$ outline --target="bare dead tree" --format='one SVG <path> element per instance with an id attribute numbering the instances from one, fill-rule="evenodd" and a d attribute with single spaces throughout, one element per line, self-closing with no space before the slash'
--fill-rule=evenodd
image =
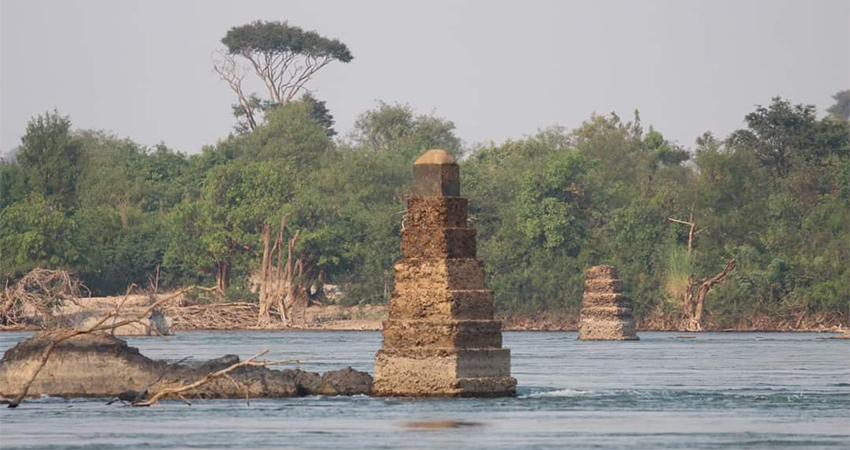
<path id="1" fill-rule="evenodd" d="M 688 331 L 701 331 L 704 313 L 705 298 L 710 290 L 715 286 L 723 282 L 735 265 L 735 260 L 733 257 L 727 264 L 725 269 L 720 273 L 710 279 L 703 279 L 700 283 L 698 290 L 694 293 L 695 285 L 695 276 L 692 272 L 688 278 L 688 283 L 685 292 L 685 298 L 682 304 L 682 327 Z M 691 257 L 694 252 L 694 246 L 695 238 L 701 233 L 706 230 L 703 228 L 698 228 L 693 218 L 693 206 L 687 220 L 682 220 L 671 217 L 667 217 L 668 221 L 688 226 L 688 256 Z"/>
<path id="2" fill-rule="evenodd" d="M 240 66 L 236 60 L 235 55 L 231 55 L 222 49 L 214 52 L 212 57 L 213 63 L 213 69 L 222 81 L 226 82 L 232 91 L 236 94 L 238 102 L 245 114 L 250 129 L 252 130 L 256 127 L 257 122 L 254 116 L 254 105 L 251 104 L 250 97 L 246 96 L 243 90 L 243 81 L 248 72 L 246 68 Z"/>
<path id="3" fill-rule="evenodd" d="M 282 321 L 286 323 L 289 319 L 286 306 L 293 303 L 293 290 L 297 288 L 293 267 L 294 250 L 300 234 L 300 229 L 288 240 L 286 262 L 285 267 L 283 258 L 284 246 L 284 237 L 287 221 L 291 213 L 283 215 L 273 246 L 271 242 L 271 226 L 265 223 L 263 231 L 264 251 L 261 265 L 260 310 L 257 322 L 258 326 L 264 326 L 271 323 L 270 311 L 272 306 L 276 306 Z M 272 263 L 277 251 L 277 264 Z M 301 267 L 297 261 L 295 267 Z"/>
<path id="4" fill-rule="evenodd" d="M 731 258 L 722 271 L 710 279 L 707 278 L 702 280 L 696 293 L 694 292 L 695 284 L 692 274 L 689 280 L 687 291 L 687 295 L 683 305 L 685 315 L 684 320 L 684 328 L 688 331 L 702 331 L 702 326 L 706 296 L 716 286 L 722 283 L 728 276 L 734 268 L 736 264 L 736 258 Z"/>
<path id="5" fill-rule="evenodd" d="M 690 211 L 689 217 L 687 221 L 673 218 L 671 217 L 667 217 L 668 221 L 685 225 L 689 226 L 688 241 L 688 254 L 690 255 L 693 250 L 695 237 L 706 229 L 698 229 L 693 219 L 693 211 Z"/>

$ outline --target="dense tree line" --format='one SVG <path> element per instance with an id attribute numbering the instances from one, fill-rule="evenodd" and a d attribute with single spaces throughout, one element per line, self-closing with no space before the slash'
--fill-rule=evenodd
<path id="1" fill-rule="evenodd" d="M 829 321 L 846 320 L 850 303 L 850 228 L 850 137 L 845 93 L 838 94 L 829 115 L 819 119 L 814 108 L 777 98 L 745 116 L 746 127 L 721 140 L 706 132 L 690 150 L 667 140 L 658 130 L 643 125 L 637 112 L 628 122 L 615 115 L 593 116 L 576 129 L 552 128 L 521 139 L 470 148 L 464 146 L 450 121 L 429 115 L 417 115 L 407 106 L 382 103 L 361 115 L 349 136 L 335 137 L 332 118 L 324 104 L 309 96 L 267 108 L 256 128 L 231 135 L 190 156 L 161 144 L 151 148 L 101 132 L 73 129 L 71 121 L 54 110 L 31 120 L 19 146 L 0 166 L 0 239 L 3 280 L 11 282 L 34 267 L 71 269 L 97 294 L 121 294 L 130 282 L 143 285 L 158 275 L 160 288 L 199 283 L 220 287 L 226 299 L 257 299 L 248 289 L 263 254 L 263 225 L 276 224 L 287 214 L 286 237 L 301 233 L 294 252 L 301 266 L 298 282 L 317 296 L 323 283 L 340 285 L 347 303 L 387 301 L 392 288 L 392 264 L 399 256 L 398 241 L 413 160 L 427 148 L 444 148 L 461 159 L 462 192 L 470 198 L 470 222 L 478 231 L 479 250 L 500 310 L 506 313 L 579 312 L 584 268 L 606 262 L 618 266 L 641 318 L 659 317 L 679 311 L 688 279 L 713 276 L 732 257 L 739 263 L 727 281 L 711 293 L 707 306 L 712 321 L 722 327 L 766 319 L 791 321 L 814 317 Z M 689 228 L 670 219 L 694 223 L 697 231 L 688 250 Z"/>

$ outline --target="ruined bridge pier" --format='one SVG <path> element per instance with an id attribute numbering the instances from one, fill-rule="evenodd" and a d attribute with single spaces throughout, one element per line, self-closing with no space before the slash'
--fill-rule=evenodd
<path id="1" fill-rule="evenodd" d="M 409 198 L 402 234 L 402 258 L 395 265 L 395 285 L 390 304 L 389 320 L 383 322 L 383 346 L 376 356 L 373 396 L 420 396 L 491 397 L 516 395 L 516 380 L 510 376 L 510 350 L 502 347 L 501 322 L 494 320 L 493 293 L 485 287 L 483 263 L 476 258 L 476 230 L 467 227 L 467 199 L 460 196 L 459 167 L 451 156 L 443 150 L 430 150 L 417 160 L 413 168 L 413 195 Z"/>

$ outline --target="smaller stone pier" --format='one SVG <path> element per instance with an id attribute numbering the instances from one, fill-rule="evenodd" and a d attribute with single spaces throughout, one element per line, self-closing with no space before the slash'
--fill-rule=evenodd
<path id="1" fill-rule="evenodd" d="M 605 265 L 600 265 L 589 268 L 586 272 L 585 287 L 579 329 L 579 340 L 638 340 L 636 333 L 630 300 L 622 291 L 623 284 L 618 278 L 616 267 Z"/>

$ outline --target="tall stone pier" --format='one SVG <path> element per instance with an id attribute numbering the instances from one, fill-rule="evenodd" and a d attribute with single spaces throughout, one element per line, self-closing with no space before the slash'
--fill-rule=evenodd
<path id="1" fill-rule="evenodd" d="M 483 263 L 476 258 L 476 230 L 467 227 L 467 199 L 460 196 L 459 166 L 445 150 L 430 150 L 421 156 L 413 165 L 413 194 L 408 200 L 407 211 L 402 227 L 402 259 L 395 264 L 395 285 L 390 304 L 389 320 L 383 322 L 383 346 L 376 356 L 373 396 L 413 396 L 494 397 L 515 395 L 516 380 L 510 376 L 510 350 L 502 347 L 501 322 L 493 320 L 493 293 L 485 288 Z"/>
<path id="2" fill-rule="evenodd" d="M 630 300 L 622 291 L 623 282 L 619 280 L 616 268 L 608 265 L 590 267 L 586 272 L 585 283 L 579 329 L 579 340 L 638 340 L 636 333 Z"/>

